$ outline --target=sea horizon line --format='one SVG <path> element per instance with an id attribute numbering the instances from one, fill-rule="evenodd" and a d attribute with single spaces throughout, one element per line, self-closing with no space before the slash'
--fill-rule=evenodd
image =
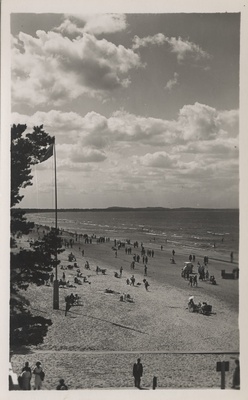
<path id="1" fill-rule="evenodd" d="M 77 212 L 104 211 L 108 212 L 115 211 L 239 211 L 239 208 L 208 208 L 200 207 L 202 208 L 196 207 L 177 207 L 175 208 L 163 207 L 157 206 L 159 207 L 129 207 L 113 206 L 103 208 L 81 208 L 77 207 L 69 208 L 61 208 L 63 207 L 57 209 L 58 212 Z M 54 212 L 55 208 L 36 208 L 18 207 L 11 210 L 21 210 L 27 213 L 38 212 Z"/>

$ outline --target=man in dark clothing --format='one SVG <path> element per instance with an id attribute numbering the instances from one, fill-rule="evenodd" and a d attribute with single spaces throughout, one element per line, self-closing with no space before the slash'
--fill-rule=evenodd
<path id="1" fill-rule="evenodd" d="M 240 387 L 240 364 L 238 359 L 236 359 L 235 362 L 236 366 L 233 374 L 233 383 L 232 388 L 235 389 L 239 389 Z"/>
<path id="2" fill-rule="evenodd" d="M 140 358 L 138 358 L 137 361 L 138 362 L 133 365 L 133 372 L 135 387 L 139 388 L 140 390 L 140 383 L 143 372 L 143 367 L 141 363 L 140 362 Z"/>

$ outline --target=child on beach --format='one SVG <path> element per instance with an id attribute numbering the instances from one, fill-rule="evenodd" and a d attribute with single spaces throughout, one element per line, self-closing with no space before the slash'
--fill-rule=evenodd
<path id="1" fill-rule="evenodd" d="M 59 382 L 59 384 L 56 388 L 56 390 L 68 390 L 68 388 L 66 384 L 65 383 L 64 379 L 60 379 Z"/>

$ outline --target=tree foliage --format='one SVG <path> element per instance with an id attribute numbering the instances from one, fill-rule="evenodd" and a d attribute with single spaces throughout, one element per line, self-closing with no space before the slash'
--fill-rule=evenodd
<path id="1" fill-rule="evenodd" d="M 19 293 L 16 295 L 11 294 L 10 303 L 10 307 L 11 311 L 10 316 L 10 343 L 11 347 L 16 347 L 32 345 L 36 345 L 44 341 L 43 339 L 47 332 L 48 327 L 52 325 L 52 320 L 39 316 L 33 316 L 29 309 L 29 302 Z"/>
<path id="2" fill-rule="evenodd" d="M 30 250 L 22 249 L 17 253 L 13 252 L 11 254 L 11 291 L 16 294 L 21 289 L 26 290 L 30 282 L 39 286 L 44 284 L 48 279 L 50 274 L 55 266 L 59 264 L 60 261 L 56 260 L 56 255 L 65 250 L 62 248 L 61 239 L 56 236 L 58 236 L 54 228 L 41 239 L 30 242 Z"/>
<path id="3" fill-rule="evenodd" d="M 53 142 L 53 138 L 43 130 L 43 125 L 33 128 L 33 132 L 31 133 L 24 134 L 27 126 L 18 124 L 19 125 L 13 125 L 11 129 L 11 208 L 21 201 L 24 195 L 20 195 L 20 189 L 25 188 L 28 186 L 32 185 L 31 166 L 38 163 L 43 155 L 46 153 L 46 147 Z"/>
<path id="4" fill-rule="evenodd" d="M 51 320 L 40 316 L 33 316 L 30 310 L 30 306 L 23 296 L 22 291 L 27 289 L 30 284 L 40 285 L 44 284 L 56 263 L 58 264 L 56 254 L 63 251 L 61 240 L 58 236 L 55 229 L 51 229 L 43 238 L 30 242 L 30 249 L 17 249 L 11 252 L 10 275 L 10 288 L 11 292 L 10 303 L 10 344 L 16 346 L 41 343 L 47 331 L 48 326 L 52 324 Z M 25 211 L 19 209 L 15 209 L 14 206 L 20 203 L 24 196 L 19 192 L 28 186 L 32 185 L 32 165 L 37 164 L 46 152 L 48 146 L 53 142 L 53 138 L 43 130 L 43 125 L 33 128 L 33 133 L 25 133 L 26 129 L 26 125 L 13 125 L 11 129 L 11 246 L 16 248 L 16 241 L 15 239 L 18 235 L 27 234 L 34 228 L 34 224 L 26 220 Z"/>

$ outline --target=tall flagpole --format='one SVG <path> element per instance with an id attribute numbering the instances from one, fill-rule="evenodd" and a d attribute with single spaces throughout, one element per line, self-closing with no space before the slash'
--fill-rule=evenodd
<path id="1" fill-rule="evenodd" d="M 57 259 L 57 228 L 58 230 L 57 221 L 57 182 L 56 163 L 56 157 L 55 140 L 55 136 L 54 138 L 54 143 L 53 147 L 54 153 L 54 160 L 55 180 L 55 277 L 54 284 L 53 289 L 54 287 L 53 296 L 53 309 L 59 309 L 59 289 L 58 278 Z"/>

